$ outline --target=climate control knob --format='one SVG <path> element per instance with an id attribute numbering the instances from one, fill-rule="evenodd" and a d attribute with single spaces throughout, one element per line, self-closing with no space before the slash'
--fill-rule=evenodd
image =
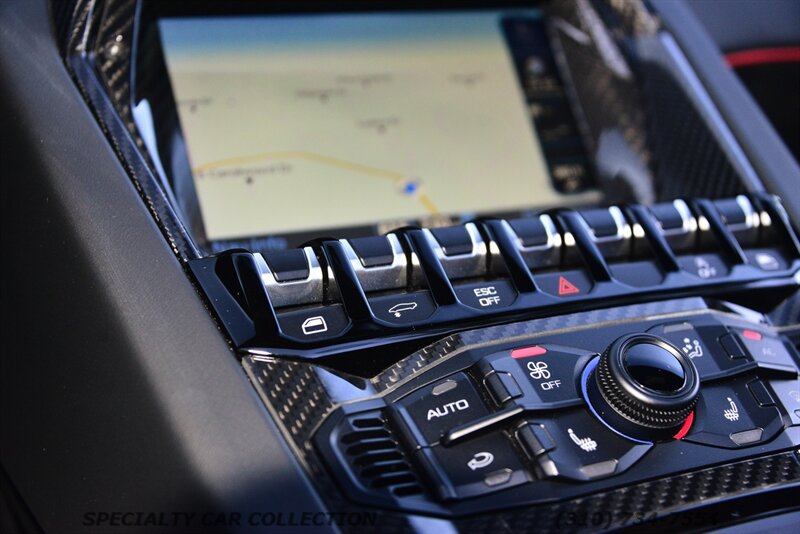
<path id="1" fill-rule="evenodd" d="M 630 437 L 650 441 L 670 440 L 681 428 L 694 408 L 699 390 L 699 376 L 693 363 L 675 347 L 661 338 L 647 334 L 633 334 L 621 338 L 614 342 L 600 358 L 592 374 L 588 377 L 587 388 L 588 399 L 597 413 L 609 426 Z"/>

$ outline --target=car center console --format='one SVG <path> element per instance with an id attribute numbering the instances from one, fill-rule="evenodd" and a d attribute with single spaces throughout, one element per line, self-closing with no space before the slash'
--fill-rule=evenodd
<path id="1" fill-rule="evenodd" d="M 746 477 L 735 482 L 748 486 L 760 455 L 785 464 L 781 469 L 797 472 L 790 455 L 774 454 L 797 440 L 797 384 L 795 356 L 779 337 L 729 312 L 710 310 L 696 297 L 561 316 L 463 332 L 417 352 L 344 397 L 331 394 L 340 378 L 328 375 L 305 385 L 301 398 L 309 400 L 319 387 L 317 400 L 326 404 L 326 416 L 315 434 L 315 451 L 306 450 L 309 461 L 327 464 L 351 498 L 362 503 L 432 513 L 471 514 L 571 499 L 597 494 L 634 493 L 654 479 L 662 479 L 672 507 L 691 496 L 672 494 L 672 486 L 697 483 L 688 481 L 699 476 L 711 484 L 723 474 L 704 468 L 722 463 Z M 245 365 L 269 398 L 284 364 L 256 358 Z M 622 510 L 606 510 L 619 522 Z M 795 476 L 763 472 L 768 477 Z"/>
<path id="2" fill-rule="evenodd" d="M 327 509 L 356 512 L 380 511 L 382 531 L 424 531 L 436 525 L 466 531 L 503 529 L 586 530 L 634 527 L 719 526 L 789 508 L 800 480 L 800 411 L 798 290 L 800 265 L 796 204 L 769 189 L 654 3 L 573 0 L 489 7 L 476 2 L 374 6 L 282 5 L 264 7 L 245 2 L 80 1 L 56 14 L 67 68 L 232 353 L 218 355 L 237 363 Z"/>

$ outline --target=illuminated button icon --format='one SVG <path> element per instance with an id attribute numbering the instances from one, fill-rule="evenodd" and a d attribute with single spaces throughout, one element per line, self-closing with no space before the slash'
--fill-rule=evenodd
<path id="1" fill-rule="evenodd" d="M 761 341 L 763 337 L 762 334 L 756 331 L 750 330 L 743 330 L 742 335 L 746 338 L 750 340 L 757 341 Z"/>
<path id="2" fill-rule="evenodd" d="M 421 445 L 430 445 L 438 442 L 445 431 L 481 418 L 489 413 L 483 402 L 479 393 L 467 375 L 463 373 L 458 373 L 450 377 L 425 386 L 400 399 L 396 406 L 406 424 L 416 436 L 417 442 Z M 463 459 L 463 466 L 476 451 L 473 450 L 469 457 Z M 483 447 L 477 450 L 489 450 Z"/>
<path id="3" fill-rule="evenodd" d="M 704 384 L 696 408 L 694 420 L 691 428 L 682 440 L 713 446 L 731 449 L 753 445 L 769 440 L 783 429 L 784 423 L 777 406 L 761 406 L 753 391 L 755 384 L 751 376 L 741 376 L 735 379 L 715 384 Z"/>
<path id="4" fill-rule="evenodd" d="M 593 286 L 591 279 L 582 270 L 568 270 L 570 271 L 543 273 L 534 273 L 533 278 L 538 288 L 544 293 L 555 296 L 565 298 L 577 298 L 590 292 Z"/>
<path id="5" fill-rule="evenodd" d="M 284 336 L 295 339 L 301 342 L 316 342 L 338 336 L 344 333 L 351 323 L 341 304 L 321 306 L 315 308 L 294 310 L 278 313 L 277 317 L 280 328 Z"/>
<path id="6" fill-rule="evenodd" d="M 493 310 L 511 305 L 517 299 L 517 293 L 512 284 L 506 280 L 497 280 L 490 283 L 483 282 L 475 283 L 459 284 L 454 287 L 459 301 L 468 306 L 481 310 Z"/>
<path id="7" fill-rule="evenodd" d="M 527 483 L 530 479 L 527 469 L 522 463 L 504 433 L 495 432 L 473 438 L 463 443 L 459 443 L 449 446 L 436 445 L 420 449 L 417 453 L 417 458 L 424 469 L 428 470 L 428 476 L 431 480 L 434 491 L 444 500 L 461 499 L 483 495 L 496 491 Z"/>
<path id="8" fill-rule="evenodd" d="M 576 294 L 580 293 L 580 289 L 567 279 L 563 276 L 560 276 L 559 279 L 558 294 L 562 296 Z"/>
<path id="9" fill-rule="evenodd" d="M 307 335 L 311 335 L 326 332 L 328 329 L 328 327 L 324 317 L 320 316 L 308 317 L 301 325 L 303 334 Z"/>
<path id="10" fill-rule="evenodd" d="M 733 422 L 738 421 L 739 417 L 739 411 L 738 407 L 730 397 L 726 397 L 730 407 L 722 411 L 725 418 L 729 421 Z"/>
<path id="11" fill-rule="evenodd" d="M 555 477 L 573 480 L 594 480 L 608 477 L 623 472 L 635 463 L 651 448 L 652 444 L 644 442 L 636 442 L 625 438 L 611 431 L 585 408 L 554 414 L 542 420 L 529 420 L 517 435 L 526 451 L 538 465 L 544 477 Z"/>
<path id="12" fill-rule="evenodd" d="M 532 346 L 523 348 L 515 349 L 511 351 L 511 356 L 516 359 L 523 358 L 533 357 L 543 355 L 547 353 L 547 349 L 543 347 L 539 346 Z"/>
<path id="13" fill-rule="evenodd" d="M 406 325 L 425 320 L 431 316 L 436 310 L 436 305 L 428 291 L 417 291 L 412 293 L 393 294 L 370 297 L 369 302 L 370 308 L 377 319 L 398 325 Z"/>
<path id="14" fill-rule="evenodd" d="M 717 271 L 715 267 L 711 265 L 708 261 L 701 257 L 696 257 L 695 260 L 696 272 L 699 277 L 704 279 L 713 278 L 717 276 Z"/>
<path id="15" fill-rule="evenodd" d="M 536 380 L 549 379 L 551 375 L 546 362 L 540 361 L 532 361 L 527 363 L 527 368 L 531 377 Z"/>
<path id="16" fill-rule="evenodd" d="M 680 350 L 691 359 L 703 356 L 704 352 L 703 347 L 699 340 L 700 339 L 685 337 L 683 339 L 683 344 Z"/>
<path id="17" fill-rule="evenodd" d="M 594 452 L 597 448 L 597 442 L 589 437 L 579 438 L 572 428 L 568 428 L 568 434 L 572 441 L 584 451 L 589 452 Z"/>
<path id="18" fill-rule="evenodd" d="M 479 469 L 484 468 L 492 464 L 494 460 L 494 455 L 489 452 L 477 452 L 473 457 L 467 464 L 469 468 L 473 471 Z"/>
<path id="19" fill-rule="evenodd" d="M 402 317 L 403 312 L 413 311 L 417 308 L 418 304 L 415 302 L 402 302 L 404 303 L 399 303 L 393 306 L 386 311 L 398 318 Z"/>
<path id="20" fill-rule="evenodd" d="M 778 270 L 782 268 L 781 262 L 773 255 L 768 253 L 761 252 L 755 254 L 754 258 L 759 267 L 763 270 L 773 271 Z"/>
<path id="21" fill-rule="evenodd" d="M 682 269 L 704 280 L 716 279 L 726 275 L 729 271 L 724 261 L 720 258 L 718 254 L 701 254 L 703 255 L 682 256 L 677 259 Z"/>

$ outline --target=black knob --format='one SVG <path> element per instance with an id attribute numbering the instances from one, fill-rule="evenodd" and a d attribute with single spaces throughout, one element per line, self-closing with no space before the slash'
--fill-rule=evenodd
<path id="1" fill-rule="evenodd" d="M 667 440 L 676 434 L 694 408 L 699 390 L 699 378 L 694 364 L 676 348 L 665 340 L 649 334 L 633 334 L 616 340 L 600 358 L 596 368 L 588 380 L 587 389 L 589 400 L 600 417 L 613 428 L 630 437 L 651 441 Z"/>

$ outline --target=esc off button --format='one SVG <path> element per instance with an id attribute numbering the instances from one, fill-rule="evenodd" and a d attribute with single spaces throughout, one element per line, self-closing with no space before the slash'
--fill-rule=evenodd
<path id="1" fill-rule="evenodd" d="M 454 287 L 457 296 L 459 301 L 468 306 L 481 310 L 491 311 L 511 305 L 517 299 L 517 294 L 510 282 L 503 280 L 495 280 L 490 282 L 481 282 L 477 283 L 461 284 Z"/>
<path id="2" fill-rule="evenodd" d="M 545 410 L 583 404 L 578 383 L 582 370 L 596 353 L 574 348 L 547 344 L 516 347 L 491 354 L 482 360 L 479 366 L 485 378 L 484 382 L 496 402 L 500 405 L 515 404 L 527 410 Z"/>

